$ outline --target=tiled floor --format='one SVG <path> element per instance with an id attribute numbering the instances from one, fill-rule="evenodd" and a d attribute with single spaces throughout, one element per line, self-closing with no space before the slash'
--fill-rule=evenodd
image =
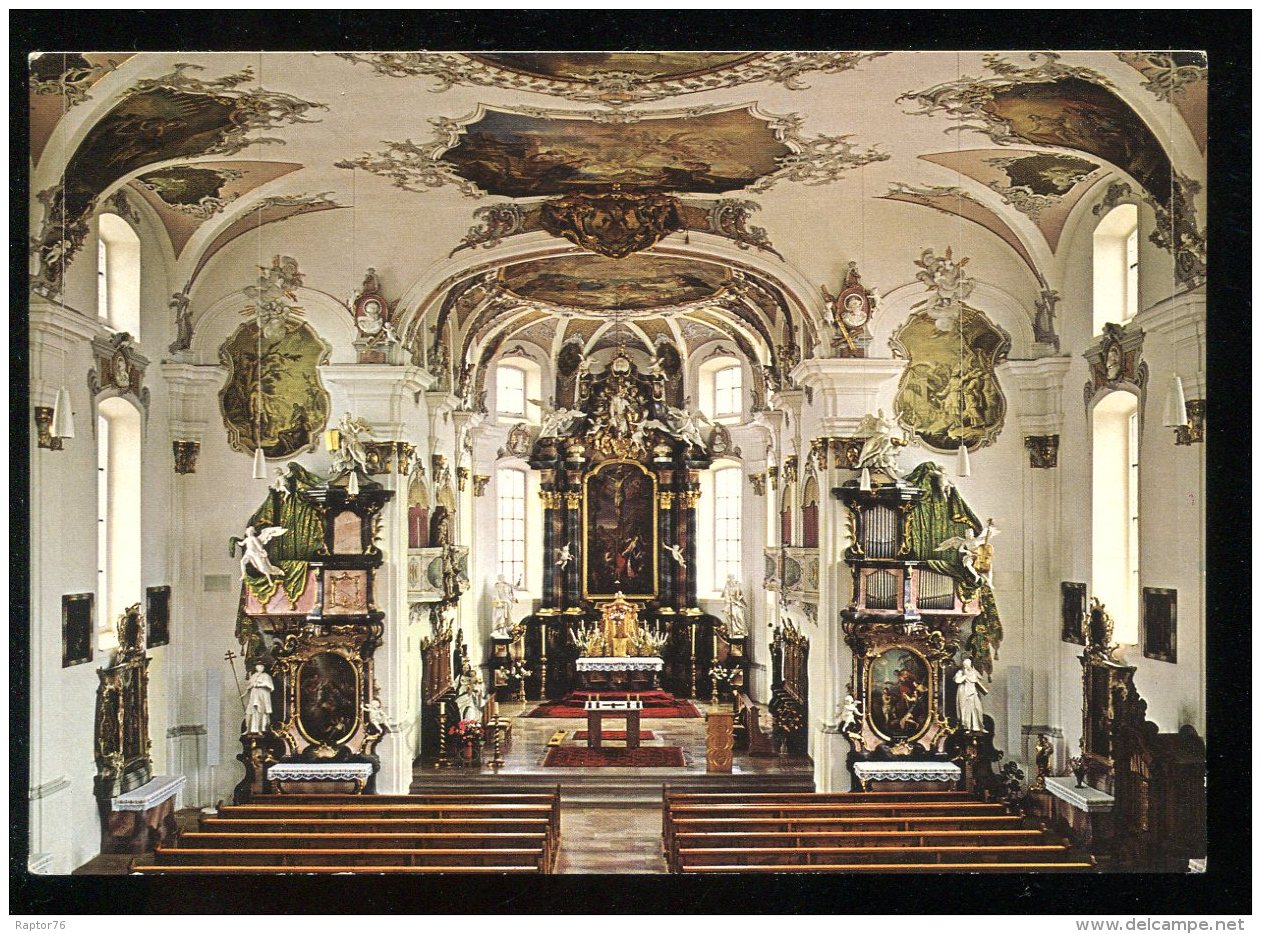
<path id="1" fill-rule="evenodd" d="M 555 869 L 556 873 L 666 873 L 666 865 L 662 851 L 662 810 L 658 807 L 615 808 L 585 807 L 561 808 L 561 841 Z"/>

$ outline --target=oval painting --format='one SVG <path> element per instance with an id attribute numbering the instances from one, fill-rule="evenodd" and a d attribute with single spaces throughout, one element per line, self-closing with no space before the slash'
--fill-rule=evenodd
<path id="1" fill-rule="evenodd" d="M 358 722 L 357 683 L 357 672 L 349 660 L 337 653 L 323 652 L 310 658 L 300 666 L 298 674 L 298 719 L 301 732 L 314 742 L 329 745 L 335 745 L 345 741 L 353 734 Z"/>
<path id="2" fill-rule="evenodd" d="M 871 661 L 868 668 L 867 703 L 869 718 L 873 729 L 882 737 L 892 740 L 910 740 L 923 733 L 929 725 L 930 672 L 926 660 L 915 651 L 902 647 L 894 647 L 886 650 Z"/>

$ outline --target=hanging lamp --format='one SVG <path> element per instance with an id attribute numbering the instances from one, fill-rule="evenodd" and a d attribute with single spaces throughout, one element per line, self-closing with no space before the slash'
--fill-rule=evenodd
<path id="1" fill-rule="evenodd" d="M 72 406 L 70 395 L 65 385 L 65 351 L 62 353 L 62 384 L 56 394 L 53 411 L 51 434 L 55 439 L 73 439 L 75 435 Z M 61 183 L 61 242 L 64 246 L 66 241 L 65 192 L 65 148 L 63 144 L 63 163 Z M 63 314 L 65 314 L 64 295 L 65 253 L 59 264 L 60 284 L 58 296 Z M 63 118 L 66 112 L 65 101 L 65 89 L 63 84 L 62 92 Z"/>
<path id="2" fill-rule="evenodd" d="M 1184 427 L 1189 422 L 1184 389 L 1181 377 L 1175 374 L 1171 377 L 1165 403 L 1164 422 L 1165 427 Z"/>

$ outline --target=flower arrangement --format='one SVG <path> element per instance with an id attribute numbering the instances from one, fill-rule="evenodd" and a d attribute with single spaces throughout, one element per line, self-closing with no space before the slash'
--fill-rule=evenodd
<path id="1" fill-rule="evenodd" d="M 469 719 L 459 721 L 451 726 L 448 731 L 449 735 L 466 744 L 476 744 L 482 741 L 482 725 L 476 720 Z"/>
<path id="2" fill-rule="evenodd" d="M 1071 757 L 1066 764 L 1069 772 L 1075 776 L 1077 781 L 1076 787 L 1081 788 L 1085 787 L 1085 782 L 1088 772 L 1087 765 L 1082 757 Z"/>
<path id="3" fill-rule="evenodd" d="M 522 662 L 515 660 L 511 667 L 505 670 L 505 677 L 511 683 L 520 683 L 530 676 L 532 672 L 524 666 Z"/>
<path id="4" fill-rule="evenodd" d="M 720 665 L 713 665 L 709 672 L 711 678 L 717 682 L 730 682 L 736 673 L 736 668 L 727 668 Z"/>
<path id="5" fill-rule="evenodd" d="M 645 657 L 653 657 L 660 656 L 663 648 L 668 640 L 668 633 L 659 630 L 650 630 L 645 627 L 641 631 L 637 643 L 637 648 L 640 654 Z"/>

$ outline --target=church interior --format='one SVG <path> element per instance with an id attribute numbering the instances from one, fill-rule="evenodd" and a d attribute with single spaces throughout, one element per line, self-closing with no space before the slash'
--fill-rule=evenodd
<path id="1" fill-rule="evenodd" d="M 27 869 L 34 874 L 552 873 L 1197 872 L 1206 860 L 1205 330 L 1208 60 L 1197 51 L 987 52 L 55 52 L 29 59 L 30 663 Z"/>

